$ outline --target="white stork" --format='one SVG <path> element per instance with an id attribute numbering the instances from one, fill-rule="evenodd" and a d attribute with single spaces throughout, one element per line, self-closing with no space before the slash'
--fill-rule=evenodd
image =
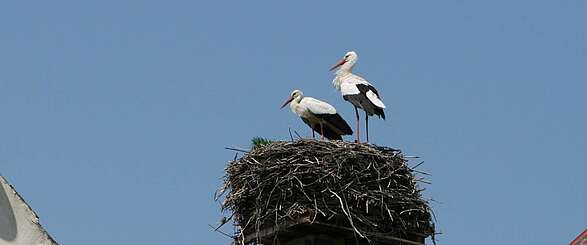
<path id="1" fill-rule="evenodd" d="M 302 91 L 298 90 L 294 90 L 281 107 L 281 108 L 285 107 L 290 102 L 290 107 L 293 113 L 297 114 L 312 130 L 313 137 L 315 136 L 314 131 L 320 133 L 322 139 L 325 137 L 330 140 L 342 140 L 342 135 L 351 135 L 353 132 L 351 128 L 343 118 L 338 114 L 333 106 L 320 100 L 310 97 L 304 97 Z"/>
<path id="2" fill-rule="evenodd" d="M 358 55 L 353 51 L 351 51 L 346 53 L 343 59 L 331 67 L 331 71 L 337 68 L 339 68 L 333 81 L 335 88 L 340 91 L 344 99 L 354 105 L 356 116 L 356 143 L 360 142 L 360 135 L 358 107 L 365 111 L 366 137 L 366 141 L 369 142 L 368 123 L 368 116 L 376 115 L 381 118 L 385 119 L 384 109 L 386 108 L 377 91 L 370 83 L 363 78 L 352 73 L 353 67 L 358 59 Z"/>

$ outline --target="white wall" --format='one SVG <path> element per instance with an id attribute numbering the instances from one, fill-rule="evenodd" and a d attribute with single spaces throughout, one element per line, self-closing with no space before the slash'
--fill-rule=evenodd
<path id="1" fill-rule="evenodd" d="M 39 219 L 32 209 L 25 202 L 11 185 L 0 175 L 0 245 L 58 245 L 46 232 L 39 223 Z"/>

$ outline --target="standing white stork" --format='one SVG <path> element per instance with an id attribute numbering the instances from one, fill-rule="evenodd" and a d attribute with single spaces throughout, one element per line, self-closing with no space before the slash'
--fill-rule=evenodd
<path id="1" fill-rule="evenodd" d="M 281 107 L 281 108 L 285 107 L 290 102 L 290 107 L 293 113 L 297 114 L 312 130 L 313 137 L 315 136 L 314 131 L 320 133 L 322 139 L 325 137 L 330 140 L 342 140 L 342 135 L 351 135 L 353 132 L 351 128 L 343 118 L 338 114 L 333 106 L 320 100 L 310 97 L 304 97 L 302 91 L 298 90 L 294 90 Z"/>
<path id="2" fill-rule="evenodd" d="M 368 119 L 369 116 L 376 115 L 381 118 L 385 119 L 384 109 L 386 108 L 377 91 L 370 83 L 363 78 L 352 73 L 353 67 L 358 59 L 358 55 L 353 51 L 351 51 L 346 53 L 343 59 L 331 67 L 331 71 L 337 68 L 339 68 L 333 81 L 335 88 L 340 91 L 344 99 L 354 105 L 356 116 L 356 142 L 359 143 L 360 139 L 359 116 L 357 107 L 365 110 L 366 137 L 366 141 L 369 142 Z"/>

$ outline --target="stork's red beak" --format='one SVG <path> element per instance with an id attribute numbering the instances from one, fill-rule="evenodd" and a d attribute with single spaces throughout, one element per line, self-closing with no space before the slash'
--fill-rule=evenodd
<path id="1" fill-rule="evenodd" d="M 280 108 L 281 109 L 291 102 L 293 99 L 293 97 L 291 96 L 289 96 Z"/>
<path id="2" fill-rule="evenodd" d="M 330 70 L 331 71 L 342 65 L 347 62 L 346 58 L 341 59 L 337 64 L 336 64 L 331 67 Z"/>

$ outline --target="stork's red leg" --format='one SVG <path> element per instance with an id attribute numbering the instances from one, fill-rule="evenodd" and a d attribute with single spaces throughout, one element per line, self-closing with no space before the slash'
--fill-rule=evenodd
<path id="1" fill-rule="evenodd" d="M 324 124 L 320 123 L 321 135 L 321 140 L 324 140 L 324 136 L 323 125 Z"/>
<path id="2" fill-rule="evenodd" d="M 360 131 L 359 122 L 360 118 L 359 117 L 358 109 L 355 105 L 356 121 L 356 138 L 355 143 L 360 143 Z"/>
<path id="3" fill-rule="evenodd" d="M 366 128 L 366 140 L 367 144 L 369 141 L 369 134 L 368 119 L 369 116 L 366 111 L 365 112 Z"/>

